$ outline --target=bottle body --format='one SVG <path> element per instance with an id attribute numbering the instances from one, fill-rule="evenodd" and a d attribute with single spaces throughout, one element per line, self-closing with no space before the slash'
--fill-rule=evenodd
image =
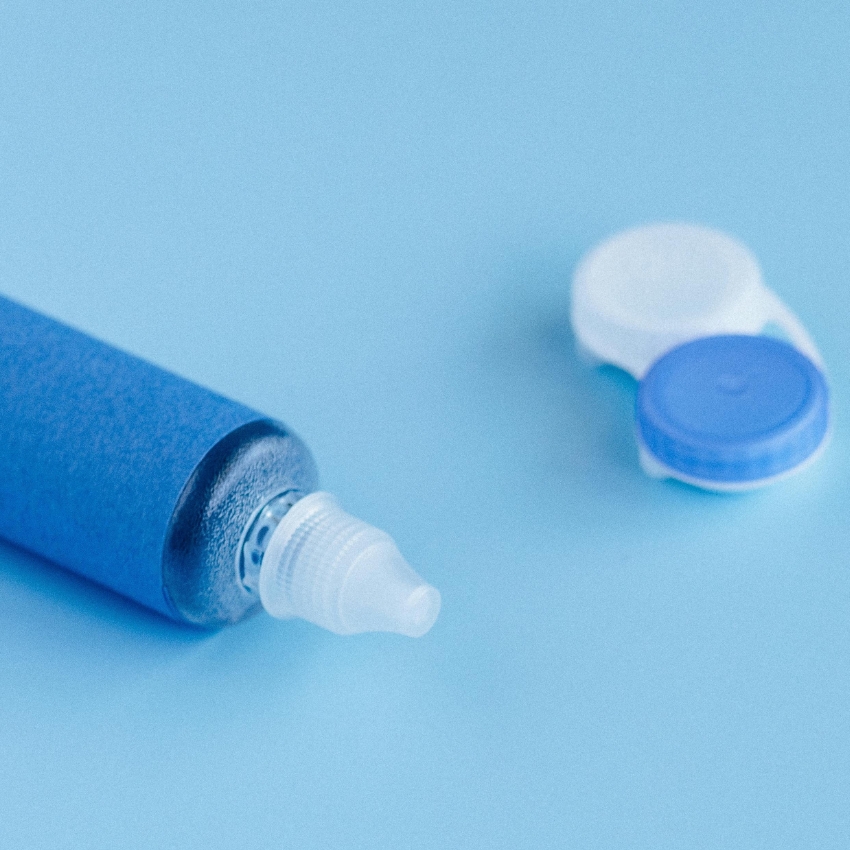
<path id="1" fill-rule="evenodd" d="M 0 536 L 173 618 L 205 627 L 238 621 L 257 605 L 256 595 L 242 583 L 239 567 L 239 539 L 256 511 L 281 492 L 295 490 L 306 495 L 317 487 L 315 464 L 305 445 L 283 426 L 250 409 L 6 299 L 0 297 Z"/>

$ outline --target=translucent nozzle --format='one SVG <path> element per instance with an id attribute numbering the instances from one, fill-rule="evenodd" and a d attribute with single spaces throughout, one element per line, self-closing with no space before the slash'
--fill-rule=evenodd
<path id="1" fill-rule="evenodd" d="M 316 492 L 296 502 L 276 527 L 264 553 L 259 578 L 260 599 L 267 612 L 281 618 L 300 617 L 338 634 L 347 635 L 371 631 L 393 632 L 413 637 L 423 636 L 435 622 L 440 608 L 440 593 L 425 582 L 407 563 L 388 534 L 346 513 L 330 493 Z"/>

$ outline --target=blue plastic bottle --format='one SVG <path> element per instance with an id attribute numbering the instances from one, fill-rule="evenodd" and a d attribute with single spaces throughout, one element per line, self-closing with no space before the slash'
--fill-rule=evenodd
<path id="1" fill-rule="evenodd" d="M 411 571 L 388 536 L 343 512 L 329 494 L 317 493 L 317 470 L 307 446 L 281 423 L 6 299 L 0 297 L 0 536 L 177 620 L 211 628 L 235 622 L 261 607 L 280 617 L 299 616 L 342 634 L 381 629 L 419 636 L 430 628 L 439 611 L 439 594 Z"/>

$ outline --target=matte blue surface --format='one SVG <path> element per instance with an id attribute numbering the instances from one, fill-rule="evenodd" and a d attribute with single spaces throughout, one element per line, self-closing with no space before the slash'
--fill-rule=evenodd
<path id="1" fill-rule="evenodd" d="M 0 296 L 0 536 L 124 594 L 160 612 L 180 619 L 163 590 L 163 550 L 169 523 L 181 493 L 198 463 L 220 440 L 240 426 L 264 418 L 258 413 Z"/>
<path id="2" fill-rule="evenodd" d="M 343 639 L 303 624 L 259 618 L 203 638 L 9 547 L 0 556 L 0 845 L 33 848 L 259 848 L 683 850 L 846 850 L 850 824 L 850 453 L 849 431 L 850 201 L 850 9 L 846 3 L 621 2 L 207 3 L 3 4 L 0 42 L 0 290 L 288 423 L 312 447 L 327 487 L 352 511 L 392 532 L 415 567 L 441 590 L 445 606 L 433 631 L 420 641 L 378 636 Z M 835 436 L 820 462 L 777 486 L 742 496 L 720 497 L 642 475 L 635 457 L 633 381 L 610 369 L 600 375 L 576 362 L 568 327 L 569 276 L 584 250 L 625 226 L 660 219 L 704 222 L 740 237 L 760 257 L 767 281 L 800 316 L 823 352 L 833 394 Z"/>
<path id="3" fill-rule="evenodd" d="M 786 472 L 806 461 L 825 440 L 829 418 L 829 398 L 825 378 L 809 359 L 788 344 L 766 336 L 724 335 L 703 338 L 676 347 L 655 362 L 639 385 L 636 403 L 636 422 L 640 441 L 660 462 L 688 476 L 714 482 L 745 482 L 768 478 Z"/>

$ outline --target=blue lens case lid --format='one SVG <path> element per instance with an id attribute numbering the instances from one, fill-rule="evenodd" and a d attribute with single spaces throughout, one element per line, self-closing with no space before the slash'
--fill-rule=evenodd
<path id="1" fill-rule="evenodd" d="M 652 475 L 677 478 L 711 489 L 743 489 L 758 486 L 794 471 L 813 459 L 825 444 L 829 431 L 829 391 L 823 374 L 801 351 L 773 337 L 748 335 L 717 335 L 694 340 L 673 348 L 655 362 L 639 385 L 636 404 L 636 429 L 644 467 Z"/>

